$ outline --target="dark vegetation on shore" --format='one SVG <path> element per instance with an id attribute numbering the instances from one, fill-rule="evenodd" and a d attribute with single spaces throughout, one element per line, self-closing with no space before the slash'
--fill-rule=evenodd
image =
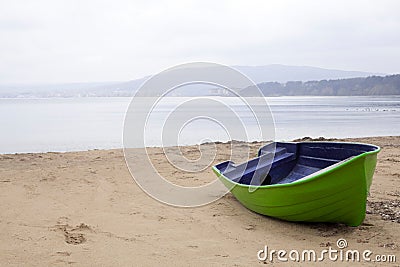
<path id="1" fill-rule="evenodd" d="M 266 82 L 258 84 L 258 87 L 265 96 L 359 96 L 382 95 L 400 95 L 400 74 L 395 75 L 381 76 L 372 76 L 364 78 L 355 78 L 330 80 L 310 81 L 305 82 L 299 81 L 292 81 L 284 83 L 272 82 Z M 239 92 L 244 96 L 254 96 L 258 95 L 255 87 L 247 87 Z"/>

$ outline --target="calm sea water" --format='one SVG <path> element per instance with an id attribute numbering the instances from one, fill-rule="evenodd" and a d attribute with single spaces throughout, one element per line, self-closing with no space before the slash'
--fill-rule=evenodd
<path id="1" fill-rule="evenodd" d="M 0 153 L 44 152 L 51 151 L 70 151 L 96 149 L 118 148 L 122 147 L 122 138 L 125 113 L 130 102 L 130 98 L 66 98 L 64 99 L 0 99 Z M 294 138 L 307 136 L 316 137 L 354 137 L 400 135 L 400 96 L 392 97 L 287 97 L 267 98 L 275 121 L 275 140 L 290 140 Z M 217 141 L 226 141 L 230 138 L 226 133 L 217 127 L 209 128 L 210 121 L 204 121 L 185 128 L 180 139 L 180 144 L 194 144 L 202 140 L 211 139 Z M 146 146 L 158 146 L 163 116 L 154 116 L 153 124 L 159 124 L 158 131 L 148 131 Z M 159 115 L 166 114 L 180 101 L 176 98 L 170 98 L 161 103 L 155 112 Z M 249 132 L 256 131 L 254 124 L 250 119 L 243 121 Z M 224 98 L 223 101 L 240 107 L 241 103 L 232 98 Z M 226 117 L 232 116 L 230 112 L 224 113 L 216 112 L 219 116 Z M 257 135 L 249 138 L 255 140 Z"/>

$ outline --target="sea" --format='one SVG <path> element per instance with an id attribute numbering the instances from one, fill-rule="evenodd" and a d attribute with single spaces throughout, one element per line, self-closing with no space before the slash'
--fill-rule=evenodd
<path id="1" fill-rule="evenodd" d="M 149 114 L 149 128 L 143 133 L 144 141 L 135 143 L 145 146 L 189 145 L 203 142 L 218 141 L 224 142 L 233 139 L 228 130 L 235 127 L 234 117 L 238 115 L 241 126 L 248 133 L 240 141 L 261 141 L 258 124 L 265 123 L 274 133 L 267 138 L 279 141 L 290 140 L 307 136 L 333 138 L 383 136 L 400 135 L 400 96 L 356 96 L 324 97 L 295 96 L 291 97 L 267 97 L 261 102 L 268 106 L 266 117 L 271 116 L 272 120 L 255 120 L 252 108 L 244 102 L 232 97 L 206 97 L 204 101 L 185 106 L 182 117 L 178 108 L 183 102 L 188 103 L 194 98 L 171 97 L 165 98 L 154 104 L 152 111 L 140 110 L 144 114 Z M 119 148 L 123 148 L 124 122 L 135 126 L 135 122 L 125 122 L 126 114 L 132 99 L 128 97 L 82 97 L 80 98 L 45 98 L 41 99 L 7 98 L 0 99 L 0 154 L 40 152 L 61 152 Z M 182 118 L 188 118 L 192 110 L 196 119 L 184 121 L 176 137 L 176 143 L 163 141 L 165 123 L 167 119 L 181 122 Z M 218 107 L 215 103 L 231 107 L 233 110 Z M 207 110 L 207 116 L 201 116 L 202 110 Z M 145 130 L 137 123 L 138 131 Z M 223 126 L 224 121 L 232 124 Z M 149 101 L 146 97 L 139 101 Z M 211 118 L 210 114 L 215 114 L 215 118 Z"/>

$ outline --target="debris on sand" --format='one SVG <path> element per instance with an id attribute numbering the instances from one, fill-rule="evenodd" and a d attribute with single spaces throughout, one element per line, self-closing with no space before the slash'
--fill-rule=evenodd
<path id="1" fill-rule="evenodd" d="M 293 140 L 293 142 L 300 142 L 317 141 L 334 141 L 338 139 L 333 138 L 328 138 L 320 137 L 316 138 L 308 137 L 304 137 L 302 138 L 301 138 Z"/>
<path id="2" fill-rule="evenodd" d="M 370 214 L 375 214 L 380 215 L 383 220 L 391 220 L 389 221 L 400 223 L 400 200 L 387 200 L 385 201 L 367 201 L 367 207 L 368 205 L 367 213 Z"/>

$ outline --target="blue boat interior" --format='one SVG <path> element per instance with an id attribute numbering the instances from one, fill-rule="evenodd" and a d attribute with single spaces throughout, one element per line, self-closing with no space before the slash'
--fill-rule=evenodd
<path id="1" fill-rule="evenodd" d="M 379 149 L 377 146 L 353 143 L 317 142 L 285 143 L 283 142 L 274 142 L 266 145 L 259 149 L 257 157 L 247 162 L 237 165 L 230 161 L 223 162 L 215 166 L 224 176 L 238 183 L 248 185 L 260 185 L 283 184 L 290 183 L 312 174 L 333 165 L 350 158 L 367 152 Z"/>

